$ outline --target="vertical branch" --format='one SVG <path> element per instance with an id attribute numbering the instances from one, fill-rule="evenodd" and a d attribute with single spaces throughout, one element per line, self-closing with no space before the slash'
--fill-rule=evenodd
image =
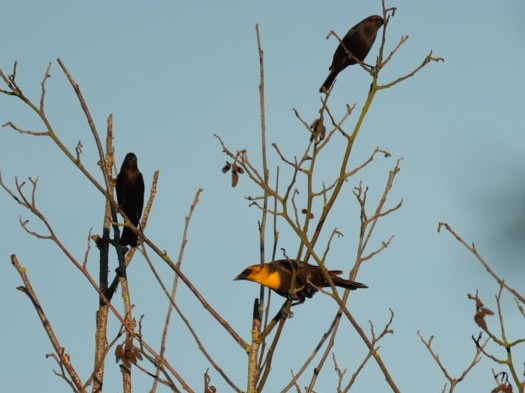
<path id="1" fill-rule="evenodd" d="M 261 329 L 261 314 L 265 312 L 265 321 L 268 318 L 270 297 L 267 298 L 268 306 L 264 312 L 265 296 L 265 287 L 261 285 L 260 290 L 259 299 L 254 306 L 258 307 L 258 310 L 254 310 L 254 316 L 252 324 L 252 343 L 250 347 L 248 362 L 249 373 L 248 374 L 248 392 L 256 392 L 256 388 L 260 373 L 257 356 L 260 346 L 260 342 L 257 338 Z M 260 32 L 258 22 L 255 26 L 259 61 L 260 75 L 259 90 L 260 106 L 261 128 L 261 150 L 263 170 L 263 182 L 269 185 L 269 172 L 267 162 L 266 127 L 265 98 L 265 81 L 264 58 L 264 51 L 262 47 Z M 263 208 L 261 214 L 261 220 L 259 224 L 260 254 L 260 263 L 266 263 L 265 248 L 265 238 L 267 217 L 268 201 L 269 196 L 265 187 L 263 198 Z M 262 350 L 263 352 L 265 347 L 263 344 Z M 259 357 L 262 359 L 262 352 Z"/>
<path id="2" fill-rule="evenodd" d="M 256 24 L 255 28 L 256 30 L 258 53 L 259 57 L 260 75 L 259 91 L 260 103 L 261 129 L 261 141 L 263 173 L 263 180 L 266 185 L 269 181 L 269 173 L 267 163 L 266 129 L 265 98 L 265 88 L 264 57 L 264 53 L 261 42 L 259 24 Z M 265 188 L 264 193 L 262 215 L 260 224 L 259 225 L 260 247 L 260 262 L 262 263 L 266 262 L 265 251 L 265 234 L 267 217 L 268 197 L 268 193 Z M 264 287 L 261 286 L 260 291 L 260 299 L 259 303 L 260 307 L 264 307 Z"/>
<path id="3" fill-rule="evenodd" d="M 253 310 L 252 327 L 252 342 L 248 349 L 248 382 L 247 393 L 256 393 L 260 391 L 257 388 L 257 384 L 259 377 L 260 373 L 260 369 L 257 361 L 257 357 L 259 349 L 261 343 L 260 336 L 261 325 L 260 310 L 260 306 L 257 299 L 255 299 Z"/>
<path id="4" fill-rule="evenodd" d="M 265 82 L 264 59 L 264 52 L 262 48 L 259 27 L 256 23 L 256 28 L 258 51 L 259 56 L 260 74 L 259 92 L 260 100 L 261 130 L 261 141 L 264 184 L 269 184 L 269 172 L 267 164 L 266 128 L 265 99 Z M 261 262 L 265 262 L 264 255 L 264 231 L 267 217 L 268 195 L 266 189 L 264 192 L 264 201 L 262 218 L 260 227 L 261 237 Z"/>
<path id="5" fill-rule="evenodd" d="M 93 385 L 93 393 L 103 392 L 104 369 L 105 357 L 107 353 L 107 329 L 109 313 L 109 309 L 103 297 L 99 295 L 99 306 L 96 315 L 95 350 Z M 114 213 L 109 198 L 106 198 L 102 237 L 97 243 L 99 250 L 100 260 L 99 269 L 99 287 L 101 292 L 107 297 L 108 289 L 109 255 L 110 233 L 112 222 L 112 217 Z M 107 120 L 106 155 L 102 169 L 105 173 L 104 178 L 112 179 L 112 162 L 114 161 L 113 142 L 113 118 L 111 114 Z M 109 195 L 113 196 L 113 190 L 112 183 L 108 182 L 109 187 L 108 190 Z"/>
<path id="6" fill-rule="evenodd" d="M 109 312 L 109 308 L 105 302 L 101 299 L 99 306 L 99 308 L 96 313 L 95 351 L 94 368 L 95 371 L 93 375 L 93 384 L 92 393 L 101 393 L 103 390 L 104 368 L 107 344 L 107 325 Z"/>
<path id="7" fill-rule="evenodd" d="M 103 240 L 99 247 L 101 252 L 100 269 L 99 278 L 100 282 L 99 285 L 104 294 L 107 294 L 108 286 L 108 273 L 109 269 L 108 252 L 110 241 L 110 230 L 112 223 L 113 212 L 111 203 L 108 197 L 106 199 L 103 229 Z M 106 156 L 104 161 L 105 165 L 103 168 L 105 178 L 112 179 L 112 162 L 114 162 L 113 137 L 113 116 L 109 114 L 107 121 L 106 152 Z M 110 196 L 113 197 L 113 191 L 112 182 L 109 182 L 110 186 L 107 191 Z M 101 299 L 101 304 L 105 303 Z"/>
<path id="8" fill-rule="evenodd" d="M 276 259 L 276 254 L 278 242 L 279 234 L 277 224 L 277 215 L 273 214 L 273 243 L 271 259 L 272 261 Z M 269 312 L 271 304 L 272 292 L 268 289 L 268 298 L 266 303 L 266 307 L 264 315 L 264 320 L 262 330 L 265 331 L 268 326 L 270 313 Z M 266 340 L 263 340 L 259 356 L 258 364 L 262 367 L 266 346 Z M 276 183 L 275 188 L 278 193 L 279 187 L 279 167 L 277 167 L 276 172 Z M 275 197 L 273 200 L 273 210 L 277 212 L 277 205 L 278 201 Z"/>
<path id="9" fill-rule="evenodd" d="M 126 272 L 119 269 L 119 274 L 121 286 L 121 290 L 123 301 L 125 313 L 124 317 L 126 325 L 130 327 L 134 327 L 135 325 L 133 318 L 132 309 L 131 298 Z M 131 393 L 131 367 L 126 367 L 122 364 L 120 368 L 122 376 L 123 392 L 126 393 Z M 132 330 L 126 328 L 126 342 L 132 342 L 135 334 Z M 118 249 L 121 245 L 116 245 Z"/>
<path id="10" fill-rule="evenodd" d="M 160 356 L 155 379 L 150 393 L 155 393 L 158 385 L 158 380 L 163 362 L 165 352 L 169 325 L 171 320 L 171 316 L 173 312 L 177 288 L 178 288 L 179 278 L 175 273 L 170 296 L 170 300 L 167 311 L 162 335 L 159 356 Z M 188 241 L 188 235 L 189 225 L 195 209 L 200 199 L 200 195 L 204 189 L 198 189 L 196 193 L 188 214 L 185 218 L 185 225 L 181 245 L 179 251 L 179 256 L 176 265 L 180 270 L 183 259 L 184 252 Z"/>

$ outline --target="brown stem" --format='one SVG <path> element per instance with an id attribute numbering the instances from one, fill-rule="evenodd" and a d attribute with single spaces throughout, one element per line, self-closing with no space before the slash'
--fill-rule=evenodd
<path id="1" fill-rule="evenodd" d="M 23 282 L 24 286 L 16 288 L 27 295 L 31 301 L 39 317 L 58 358 L 60 363 L 65 369 L 77 391 L 81 392 L 85 392 L 83 384 L 80 378 L 71 362 L 70 356 L 65 352 L 65 348 L 61 346 L 59 341 L 42 307 L 27 275 L 26 268 L 21 266 L 15 254 L 11 255 L 11 262 L 12 264 L 19 274 Z"/>

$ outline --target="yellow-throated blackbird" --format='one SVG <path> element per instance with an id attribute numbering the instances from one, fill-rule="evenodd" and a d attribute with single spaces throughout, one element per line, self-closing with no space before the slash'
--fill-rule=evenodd
<path id="1" fill-rule="evenodd" d="M 287 298 L 292 298 L 302 303 L 307 298 L 311 298 L 318 290 L 317 288 L 330 286 L 324 276 L 320 267 L 303 262 L 298 262 L 288 259 L 283 259 L 268 263 L 249 266 L 240 274 L 234 280 L 247 280 L 255 282 L 265 286 L 273 290 L 280 295 Z M 336 270 L 330 270 L 329 273 L 334 285 L 340 287 L 348 289 L 367 288 L 365 284 L 348 280 L 338 277 L 343 272 Z M 290 290 L 293 268 L 296 272 L 295 281 L 296 294 L 293 297 Z"/>
<path id="2" fill-rule="evenodd" d="M 134 226 L 138 226 L 143 209 L 144 197 L 144 190 L 145 190 L 143 177 L 137 166 L 137 156 L 133 153 L 128 153 L 125 158 L 116 180 L 116 186 L 117 200 L 120 207 Z M 132 247 L 137 247 L 137 236 L 129 227 L 124 227 L 120 241 L 120 245 L 129 245 Z"/>
<path id="3" fill-rule="evenodd" d="M 320 92 L 327 92 L 332 85 L 334 80 L 341 71 L 350 65 L 356 64 L 356 59 L 362 62 L 369 52 L 376 38 L 378 29 L 384 24 L 383 18 L 377 15 L 373 15 L 368 17 L 350 29 L 341 41 L 334 54 L 332 64 L 329 68 L 330 72 L 327 78 L 321 87 Z M 350 52 L 353 57 L 347 53 Z"/>

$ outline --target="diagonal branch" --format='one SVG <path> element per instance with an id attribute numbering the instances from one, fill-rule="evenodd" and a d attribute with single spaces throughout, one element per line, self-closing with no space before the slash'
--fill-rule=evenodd
<path id="1" fill-rule="evenodd" d="M 59 360 L 59 364 L 64 367 L 66 371 L 77 391 L 81 392 L 85 392 L 85 390 L 82 382 L 71 362 L 70 356 L 66 353 L 64 348 L 60 344 L 59 340 L 55 334 L 51 324 L 46 315 L 30 282 L 25 268 L 21 266 L 15 254 L 11 255 L 11 262 L 12 264 L 19 274 L 24 284 L 25 285 L 17 288 L 28 296 L 32 303 L 38 315 Z"/>
<path id="2" fill-rule="evenodd" d="M 470 245 L 466 243 L 466 242 L 449 224 L 441 221 L 438 225 L 438 232 L 440 233 L 443 228 L 455 237 L 458 242 L 459 242 L 472 253 L 489 274 L 495 279 L 498 284 L 506 289 L 517 299 L 522 303 L 525 304 L 525 298 L 518 291 L 511 287 L 502 279 L 498 276 L 490 266 L 478 252 L 474 244 Z"/>

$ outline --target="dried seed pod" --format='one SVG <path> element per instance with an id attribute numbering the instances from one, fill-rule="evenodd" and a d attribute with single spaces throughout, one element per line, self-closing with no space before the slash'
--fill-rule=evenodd
<path id="1" fill-rule="evenodd" d="M 303 208 L 301 211 L 302 214 L 306 214 L 308 213 L 307 209 Z M 312 214 L 311 211 L 308 215 L 308 216 L 310 219 L 314 218 L 313 212 Z"/>
<path id="2" fill-rule="evenodd" d="M 231 164 L 227 161 L 225 165 L 222 169 L 222 172 L 225 173 L 229 171 L 231 167 Z"/>
<path id="3" fill-rule="evenodd" d="M 232 176 L 231 185 L 232 187 L 236 187 L 238 183 L 239 179 L 239 175 L 237 171 L 233 170 L 232 171 Z"/>
<path id="4" fill-rule="evenodd" d="M 235 164 L 234 163 L 234 168 L 239 174 L 243 174 L 244 173 L 244 169 L 241 167 Z"/>

